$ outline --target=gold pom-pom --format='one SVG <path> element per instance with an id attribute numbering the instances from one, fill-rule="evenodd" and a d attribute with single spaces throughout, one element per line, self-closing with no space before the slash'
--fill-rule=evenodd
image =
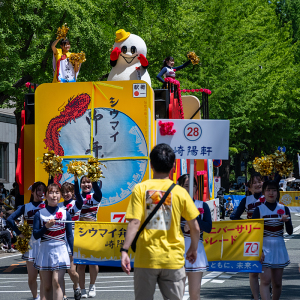
<path id="1" fill-rule="evenodd" d="M 277 150 L 274 154 L 268 155 L 264 157 L 260 158 L 256 157 L 253 162 L 253 167 L 255 171 L 260 173 L 261 175 L 266 176 L 271 174 L 277 172 L 282 176 L 284 175 L 288 177 L 293 170 L 293 164 L 292 162 L 287 160 L 286 157 L 285 153 L 281 152 Z"/>
<path id="2" fill-rule="evenodd" d="M 30 248 L 29 244 L 32 233 L 32 228 L 28 225 L 26 221 L 24 221 L 24 224 L 19 226 L 18 228 L 24 236 L 26 238 L 17 237 L 17 241 L 15 244 L 15 248 L 20 252 L 23 254 L 29 250 Z"/>
<path id="3" fill-rule="evenodd" d="M 85 53 L 82 51 L 79 53 L 72 53 L 70 56 L 70 61 L 74 67 L 76 61 L 77 62 L 80 64 L 86 61 Z"/>
<path id="4" fill-rule="evenodd" d="M 43 161 L 40 163 L 44 164 L 44 168 L 45 170 L 50 176 L 55 177 L 55 176 L 63 173 L 62 167 L 63 168 L 62 162 L 62 158 L 56 155 L 55 154 L 53 150 L 46 152 L 43 156 Z"/>
<path id="5" fill-rule="evenodd" d="M 192 64 L 194 65 L 199 64 L 200 60 L 199 58 L 194 51 L 190 51 L 192 52 L 188 52 L 187 56 L 190 61 L 191 59 Z"/>
<path id="6" fill-rule="evenodd" d="M 79 161 L 73 160 L 75 161 L 71 161 L 69 164 L 65 165 L 68 167 L 67 172 L 71 174 L 73 174 L 79 177 L 83 176 L 88 170 L 88 168 L 85 162 Z"/>
<path id="7" fill-rule="evenodd" d="M 103 165 L 106 169 L 106 166 L 99 161 L 98 158 L 89 158 L 88 161 L 88 172 L 87 177 L 93 182 L 94 182 L 98 181 L 101 177 L 105 178 L 103 175 L 102 171 L 100 167 L 100 165 Z"/>
<path id="8" fill-rule="evenodd" d="M 284 152 L 281 152 L 277 150 L 274 154 L 274 164 L 275 168 L 277 171 L 281 176 L 286 175 L 284 176 L 289 176 L 292 171 L 293 173 L 293 164 L 292 162 L 287 160 Z"/>
<path id="9" fill-rule="evenodd" d="M 67 28 L 67 23 L 66 23 L 64 24 L 63 25 L 63 26 L 58 28 L 57 30 L 57 34 L 56 32 L 57 36 L 56 38 L 57 40 L 61 39 L 65 39 L 67 34 L 69 30 L 68 26 Z"/>

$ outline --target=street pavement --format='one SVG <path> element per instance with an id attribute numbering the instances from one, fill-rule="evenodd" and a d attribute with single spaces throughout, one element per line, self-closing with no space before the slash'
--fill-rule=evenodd
<path id="1" fill-rule="evenodd" d="M 251 295 L 249 284 L 248 274 L 239 273 L 205 272 L 202 280 L 201 297 L 202 300 L 215 300 L 228 299 L 249 300 Z M 0 253 L 0 300 L 23 299 L 32 299 L 30 291 L 27 284 L 27 274 L 25 261 L 21 259 L 21 255 L 17 253 L 12 254 L 4 253 Z M 97 294 L 94 299 L 109 300 L 121 299 L 124 300 L 130 300 L 134 299 L 133 277 L 133 272 L 128 276 L 119 268 L 100 267 L 96 284 Z M 292 214 L 292 219 L 295 233 L 291 236 L 285 236 L 285 240 L 291 262 L 291 264 L 284 270 L 282 295 L 280 299 L 285 300 L 300 300 L 300 280 L 298 264 L 300 260 L 300 215 Z M 72 283 L 67 273 L 65 277 L 66 285 L 66 292 L 69 299 L 73 299 Z M 157 287 L 154 299 L 161 300 L 163 299 Z M 86 273 L 86 287 L 88 288 L 90 274 Z M 187 285 L 186 290 L 183 300 L 189 300 Z"/>

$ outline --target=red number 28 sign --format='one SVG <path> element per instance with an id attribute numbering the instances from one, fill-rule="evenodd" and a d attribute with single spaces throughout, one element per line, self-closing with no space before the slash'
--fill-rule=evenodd
<path id="1" fill-rule="evenodd" d="M 187 124 L 184 129 L 184 135 L 186 139 L 190 141 L 194 141 L 198 140 L 201 136 L 202 134 L 202 130 L 200 125 L 196 123 L 192 122 L 188 124 Z"/>

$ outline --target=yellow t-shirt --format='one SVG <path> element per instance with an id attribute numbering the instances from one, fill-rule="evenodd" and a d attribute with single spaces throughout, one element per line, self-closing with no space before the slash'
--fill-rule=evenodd
<path id="1" fill-rule="evenodd" d="M 176 185 L 168 196 L 164 203 L 156 213 L 138 238 L 134 266 L 141 268 L 164 269 L 179 269 L 183 267 L 185 262 L 184 255 L 184 239 L 180 224 L 181 216 L 187 220 L 193 220 L 200 214 L 193 201 L 185 189 Z M 142 224 L 171 185 L 172 181 L 168 179 L 151 179 L 136 185 L 132 193 L 126 214 L 126 219 L 136 219 L 140 220 Z"/>

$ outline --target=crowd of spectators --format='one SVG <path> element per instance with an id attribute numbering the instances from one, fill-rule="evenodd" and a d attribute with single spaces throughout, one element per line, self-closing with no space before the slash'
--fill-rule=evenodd
<path id="1" fill-rule="evenodd" d="M 296 182 L 288 182 L 286 187 L 286 191 L 300 191 L 300 183 Z"/>
<path id="2" fill-rule="evenodd" d="M 12 253 L 16 251 L 13 247 L 13 243 L 17 242 L 16 241 L 16 234 L 8 227 L 6 223 L 6 219 L 13 213 L 15 204 L 15 199 L 16 183 L 13 184 L 13 188 L 10 191 L 6 189 L 5 188 L 3 183 L 0 183 L 0 253 L 5 252 Z M 19 221 L 21 220 L 16 220 Z"/>

